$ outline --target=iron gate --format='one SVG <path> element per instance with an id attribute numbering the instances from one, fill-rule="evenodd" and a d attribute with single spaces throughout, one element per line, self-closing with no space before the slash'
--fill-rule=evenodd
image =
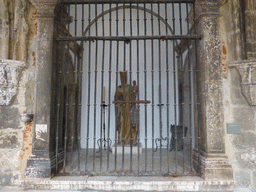
<path id="1" fill-rule="evenodd" d="M 152 0 L 125 1 L 109 0 L 101 0 L 91 1 L 79 0 L 75 1 L 64 0 L 56 8 L 55 30 L 56 50 L 56 66 L 55 113 L 55 140 L 56 172 L 73 174 L 114 175 L 175 175 L 194 174 L 192 163 L 192 150 L 197 142 L 195 133 L 199 135 L 196 107 L 196 80 L 196 44 L 197 36 L 193 26 L 195 11 L 193 0 L 168 0 L 164 1 Z"/>

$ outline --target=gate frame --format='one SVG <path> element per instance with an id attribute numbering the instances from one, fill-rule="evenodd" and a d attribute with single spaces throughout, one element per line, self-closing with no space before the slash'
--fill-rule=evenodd
<path id="1" fill-rule="evenodd" d="M 219 11 L 221 4 L 221 0 L 196 0 L 196 20 L 195 20 L 197 31 L 203 37 L 196 45 L 198 52 L 198 67 L 196 72 L 199 84 L 198 93 L 200 104 L 198 104 L 201 126 L 198 136 L 199 141 L 196 146 L 200 145 L 200 150 L 196 149 L 193 150 L 193 163 L 196 170 L 202 173 L 202 177 L 206 179 L 233 179 L 233 170 L 225 153 L 225 128 L 223 120 L 222 85 L 222 80 L 220 74 L 221 59 L 220 54 L 221 49 L 220 45 L 219 26 Z M 32 4 L 36 7 L 37 11 L 38 30 L 37 37 L 37 49 L 36 58 L 37 62 L 36 69 L 36 82 L 34 114 L 32 154 L 27 161 L 27 166 L 25 170 L 25 176 L 28 178 L 49 178 L 55 175 L 55 163 L 54 142 L 55 138 L 51 139 L 55 129 L 51 127 L 54 117 L 52 104 L 53 100 L 52 95 L 54 92 L 54 86 L 53 84 L 55 76 L 52 72 L 54 68 L 52 55 L 54 50 L 53 45 L 54 11 L 57 0 L 32 0 Z M 40 138 L 35 137 L 43 124 L 45 128 L 43 130 L 46 136 L 43 142 L 39 142 Z M 173 2 L 175 0 L 168 0 Z"/>

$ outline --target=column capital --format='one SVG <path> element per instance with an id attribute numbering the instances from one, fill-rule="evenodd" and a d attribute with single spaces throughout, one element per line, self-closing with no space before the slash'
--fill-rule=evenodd
<path id="1" fill-rule="evenodd" d="M 40 17 L 46 18 L 47 17 L 54 17 L 54 9 L 58 1 L 59 0 L 31 0 L 31 3 L 36 7 L 37 11 L 37 15 L 35 16 Z"/>
<path id="2" fill-rule="evenodd" d="M 196 3 L 196 18 L 197 20 L 201 18 L 200 17 L 208 15 L 218 15 L 220 14 L 219 10 L 220 6 L 224 4 L 228 0 L 197 0 Z"/>
<path id="3" fill-rule="evenodd" d="M 221 5 L 227 2 L 227 0 L 196 0 L 196 3 L 198 3 L 206 5 Z"/>

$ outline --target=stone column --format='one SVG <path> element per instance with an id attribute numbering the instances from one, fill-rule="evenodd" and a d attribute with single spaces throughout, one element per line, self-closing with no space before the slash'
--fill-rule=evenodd
<path id="1" fill-rule="evenodd" d="M 34 122 L 33 140 L 32 153 L 31 157 L 27 160 L 27 167 L 25 171 L 25 177 L 51 177 L 51 166 L 50 143 L 50 129 L 51 125 L 50 118 L 51 101 L 52 79 L 52 56 L 54 20 L 54 10 L 57 0 L 32 0 L 32 4 L 37 8 L 37 24 L 38 26 L 37 33 L 36 70 L 36 78 L 35 99 Z"/>
<path id="2" fill-rule="evenodd" d="M 196 21 L 197 33 L 203 38 L 198 41 L 198 66 L 199 70 L 198 75 L 199 88 L 200 114 L 199 118 L 200 130 L 200 148 L 194 151 L 193 157 L 195 168 L 202 173 L 203 178 L 208 179 L 232 179 L 233 175 L 231 166 L 225 153 L 225 127 L 223 121 L 222 87 L 221 70 L 221 50 L 219 32 L 219 7 L 222 1 L 218 0 L 196 0 Z"/>

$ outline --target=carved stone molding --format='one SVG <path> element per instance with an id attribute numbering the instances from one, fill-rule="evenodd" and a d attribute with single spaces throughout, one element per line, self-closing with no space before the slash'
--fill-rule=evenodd
<path id="1" fill-rule="evenodd" d="M 194 168 L 199 172 L 204 179 L 209 180 L 232 180 L 233 178 L 233 170 L 229 160 L 228 157 L 224 154 L 207 153 L 207 154 L 202 151 L 201 151 L 199 156 L 198 150 L 194 149 L 192 152 L 192 157 Z"/>
<path id="2" fill-rule="evenodd" d="M 17 94 L 17 90 L 19 78 L 20 73 L 22 68 L 25 67 L 25 63 L 21 61 L 13 60 L 8 60 L 4 59 L 6 60 L 0 60 L 0 105 L 10 105 L 10 103 L 13 97 Z"/>
<path id="3" fill-rule="evenodd" d="M 256 105 L 256 60 L 241 60 L 243 61 L 234 62 L 229 65 L 229 67 L 236 68 L 240 74 L 241 80 L 240 87 L 241 85 L 241 91 L 242 93 L 249 105 Z"/>
<path id="4" fill-rule="evenodd" d="M 197 22 L 198 22 L 198 20 L 204 16 L 209 15 L 217 15 L 221 14 L 219 12 L 219 8 L 221 4 L 222 1 L 220 0 L 212 1 L 214 0 L 197 0 L 195 6 L 196 4 L 196 10 L 195 14 L 196 13 L 195 17 Z"/>
<path id="5" fill-rule="evenodd" d="M 35 6 L 37 10 L 37 15 L 35 16 L 40 17 L 46 18 L 49 17 L 54 17 L 54 9 L 56 5 L 57 1 L 58 0 L 31 0 L 31 3 Z"/>

